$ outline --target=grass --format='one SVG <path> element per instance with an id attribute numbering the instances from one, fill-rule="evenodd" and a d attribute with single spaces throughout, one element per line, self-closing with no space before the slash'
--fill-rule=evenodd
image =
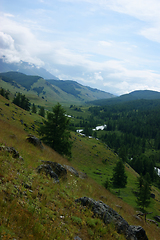
<path id="1" fill-rule="evenodd" d="M 24 159 L 16 159 L 10 154 L 4 151 L 0 151 L 0 239 L 74 239 L 75 235 L 83 239 L 125 239 L 123 235 L 118 234 L 112 224 L 106 226 L 99 218 L 94 218 L 90 209 L 81 206 L 75 203 L 75 199 L 85 196 L 91 197 L 96 200 L 101 200 L 119 213 L 129 224 L 136 225 L 141 225 L 145 229 L 149 239 L 159 239 L 160 235 L 159 231 L 153 223 L 146 223 L 142 220 L 141 222 L 134 217 L 136 210 L 133 205 L 133 198 L 131 194 L 125 197 L 127 193 L 133 186 L 133 182 L 136 177 L 136 173 L 130 168 L 125 167 L 129 178 L 127 189 L 120 190 L 120 195 L 124 200 L 115 195 L 116 188 L 110 192 L 103 187 L 103 183 L 107 176 L 111 176 L 114 165 L 119 158 L 103 144 L 94 139 L 83 138 L 72 132 L 73 148 L 73 158 L 71 162 L 64 158 L 53 150 L 46 146 L 43 150 L 36 147 L 27 142 L 26 138 L 29 133 L 36 134 L 37 125 L 34 121 L 40 122 L 42 118 L 35 114 L 31 114 L 19 108 L 7 100 L 0 96 L 0 145 L 4 145 L 15 148 Z M 89 177 L 85 179 L 78 178 L 73 175 L 68 173 L 67 180 L 59 182 L 61 184 L 54 184 L 51 178 L 42 174 L 37 173 L 36 168 L 41 164 L 41 160 L 55 161 L 61 164 L 72 165 L 76 170 L 87 172 Z M 159 203 L 153 200 L 151 206 L 152 210 L 159 214 L 158 209 L 160 209 Z M 159 190 L 155 188 L 156 200 L 159 196 Z M 28 126 L 21 124 L 20 119 Z M 35 130 L 30 126 L 35 125 Z M 11 104 L 7 107 L 5 103 Z M 118 204 L 121 208 L 117 208 Z M 102 174 L 95 174 L 97 172 Z"/>

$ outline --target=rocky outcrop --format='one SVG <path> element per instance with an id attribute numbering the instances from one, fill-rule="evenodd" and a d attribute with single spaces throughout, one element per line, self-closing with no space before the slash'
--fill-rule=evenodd
<path id="1" fill-rule="evenodd" d="M 68 171 L 72 174 L 76 176 L 77 177 L 79 177 L 79 173 L 72 167 L 68 165 L 64 165 L 64 166 L 67 170 Z"/>
<path id="2" fill-rule="evenodd" d="M 49 177 L 53 178 L 55 183 L 59 183 L 59 179 L 57 174 L 54 172 L 49 164 L 43 164 L 41 165 L 37 168 L 37 172 L 40 173 L 46 173 L 44 174 L 51 176 Z"/>
<path id="3" fill-rule="evenodd" d="M 93 211 L 94 215 L 94 216 L 98 217 L 103 220 L 106 225 L 110 223 L 114 223 L 118 233 L 120 233 L 124 234 L 127 240 L 148 240 L 148 239 L 144 230 L 141 226 L 130 226 L 117 212 L 101 201 L 96 201 L 91 198 L 85 197 L 83 197 L 76 200 L 74 200 L 78 203 L 80 203 L 84 206 L 88 206 Z"/>
<path id="4" fill-rule="evenodd" d="M 36 137 L 33 135 L 28 135 L 27 139 L 26 140 L 30 143 L 31 143 L 35 146 L 39 147 L 39 148 L 43 149 L 43 146 L 41 140 Z"/>
<path id="5" fill-rule="evenodd" d="M 157 215 L 153 218 L 158 222 L 160 222 L 160 216 L 157 216 Z"/>
<path id="6" fill-rule="evenodd" d="M 64 167 L 60 164 L 56 162 L 48 161 L 41 161 L 44 163 L 48 165 L 52 168 L 52 172 L 53 171 L 57 174 L 59 178 L 66 178 L 67 176 L 67 171 L 65 167 Z"/>
<path id="7" fill-rule="evenodd" d="M 134 234 L 138 240 L 148 240 L 147 236 L 146 235 L 145 230 L 140 226 L 131 226 L 131 228 Z"/>
<path id="8" fill-rule="evenodd" d="M 0 146 L 0 150 L 3 151 L 7 152 L 13 155 L 11 156 L 14 158 L 18 158 L 23 160 L 24 159 L 20 156 L 18 151 L 13 147 L 4 146 Z"/>

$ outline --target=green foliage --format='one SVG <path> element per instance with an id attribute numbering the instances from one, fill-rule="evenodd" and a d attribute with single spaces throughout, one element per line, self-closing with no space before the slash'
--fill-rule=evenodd
<path id="1" fill-rule="evenodd" d="M 150 202 L 151 190 L 150 183 L 148 181 L 148 177 L 147 179 L 142 177 L 142 175 L 139 176 L 137 180 L 138 180 L 137 185 L 138 188 L 137 201 L 136 201 L 138 206 L 144 210 L 145 206 L 147 208 L 149 206 Z"/>
<path id="2" fill-rule="evenodd" d="M 4 97 L 9 100 L 9 92 L 7 91 L 3 88 L 1 88 L 0 91 L 0 95 L 2 95 Z"/>
<path id="3" fill-rule="evenodd" d="M 64 154 L 68 156 L 71 156 L 71 145 L 70 136 L 71 138 L 69 131 L 67 130 L 69 125 L 69 120 L 67 116 L 65 115 L 65 111 L 59 103 L 58 104 L 54 106 L 52 110 L 54 112 L 48 112 L 47 115 L 47 120 L 43 120 L 44 124 L 40 127 L 39 131 L 39 135 L 42 136 L 42 141 L 54 149 L 54 150 L 63 155 Z"/>
<path id="4" fill-rule="evenodd" d="M 40 116 L 45 117 L 45 111 L 44 107 L 41 106 L 38 113 Z"/>
<path id="5" fill-rule="evenodd" d="M 28 75 L 18 72 L 10 71 L 12 72 L 0 73 L 0 77 L 2 77 L 4 81 L 10 82 L 13 83 L 13 81 L 17 81 L 15 82 L 17 83 L 24 87 L 28 90 L 30 89 L 31 85 L 32 85 L 36 82 L 42 77 L 38 76 L 32 76 Z"/>
<path id="6" fill-rule="evenodd" d="M 125 168 L 123 163 L 122 160 L 119 160 L 113 170 L 113 174 L 112 181 L 113 186 L 119 188 L 124 188 L 126 186 L 127 182 L 127 176 L 125 172 Z"/>
<path id="7" fill-rule="evenodd" d="M 20 93 L 16 93 L 18 94 L 14 97 L 13 102 L 13 103 L 22 108 L 25 110 L 29 111 L 30 110 L 30 106 L 29 99 L 25 97 L 26 96 Z"/>
<path id="8" fill-rule="evenodd" d="M 32 109 L 32 113 L 36 113 L 37 111 L 37 109 L 34 103 L 33 102 Z"/>

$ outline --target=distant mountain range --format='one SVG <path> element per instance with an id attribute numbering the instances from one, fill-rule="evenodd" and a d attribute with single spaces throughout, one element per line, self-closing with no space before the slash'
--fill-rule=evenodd
<path id="1" fill-rule="evenodd" d="M 101 105 L 99 106 L 108 105 L 113 105 L 123 103 L 129 102 L 137 100 L 143 100 L 141 99 L 148 100 L 155 100 L 160 99 L 160 92 L 149 90 L 138 90 L 131 92 L 132 93 L 122 95 L 118 97 L 108 99 L 104 99 L 96 100 L 89 102 L 90 104 L 95 105 Z"/>
<path id="2" fill-rule="evenodd" d="M 0 73 L 0 86 L 6 89 L 9 89 L 12 93 L 21 92 L 26 95 L 30 99 L 36 101 L 47 101 L 52 103 L 59 102 L 63 104 L 83 104 L 86 102 L 101 99 L 111 98 L 115 97 L 114 95 L 109 93 L 88 87 L 80 84 L 75 81 L 68 80 L 62 81 L 64 80 L 56 80 L 54 79 L 50 80 L 46 80 L 40 76 L 34 76 L 28 75 L 18 72 L 11 71 L 9 72 Z"/>
<path id="3" fill-rule="evenodd" d="M 15 71 L 23 73 L 27 75 L 36 75 L 40 76 L 45 79 L 57 79 L 58 81 L 58 78 L 53 75 L 45 69 L 40 67 L 38 67 L 35 65 L 27 62 L 21 61 L 17 63 L 8 63 L 4 61 L 2 60 L 4 59 L 0 59 L 0 72 L 4 72 Z"/>
<path id="4" fill-rule="evenodd" d="M 43 68 L 40 68 L 33 64 L 26 62 L 21 61 L 18 63 L 7 63 L 0 58 L 0 87 L 7 89 L 14 93 L 19 91 L 23 93 L 31 99 L 35 99 L 34 95 L 37 97 L 36 100 L 38 102 L 40 98 L 46 101 L 53 102 L 59 102 L 65 104 L 81 104 L 88 103 L 94 105 L 110 105 L 122 103 L 142 99 L 150 100 L 153 99 L 160 99 L 160 92 L 153 91 L 149 90 L 141 90 L 130 92 L 132 93 L 122 95 L 118 97 L 110 93 L 79 84 L 78 82 L 70 80 L 60 80 L 56 77 Z"/>

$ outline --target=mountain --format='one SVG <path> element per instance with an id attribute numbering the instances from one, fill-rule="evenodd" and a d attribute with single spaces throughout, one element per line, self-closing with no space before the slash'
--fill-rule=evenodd
<path id="1" fill-rule="evenodd" d="M 0 60 L 0 72 L 16 71 L 29 75 L 38 75 L 46 79 L 59 79 L 53 75 L 45 69 L 40 67 L 38 67 L 35 65 L 27 62 L 21 61 L 17 63 L 7 63 L 1 59 Z"/>
<path id="2" fill-rule="evenodd" d="M 104 99 L 96 100 L 89 103 L 92 103 L 94 105 L 110 105 L 122 103 L 138 100 L 155 100 L 160 99 L 160 92 L 149 90 L 138 90 L 131 92 L 132 93 L 122 95 L 118 97 L 108 99 Z"/>
<path id="3" fill-rule="evenodd" d="M 0 78 L 1 78 L 0 82 L 2 87 L 9 90 L 14 93 L 21 92 L 27 96 L 30 100 L 34 99 L 34 103 L 40 104 L 39 101 L 43 99 L 43 101 L 54 102 L 59 102 L 63 104 L 83 104 L 88 101 L 91 101 L 104 98 L 103 99 L 116 97 L 109 93 L 88 87 L 80 84 L 74 81 L 69 80 L 63 81 L 65 80 L 46 80 L 40 76 L 32 76 L 28 75 L 18 72 L 10 71 L 12 72 L 8 72 L 0 73 Z"/>

